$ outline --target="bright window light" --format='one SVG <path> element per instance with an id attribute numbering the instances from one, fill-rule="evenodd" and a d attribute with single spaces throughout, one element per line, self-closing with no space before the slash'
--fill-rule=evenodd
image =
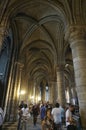
<path id="1" fill-rule="evenodd" d="M 38 98 L 38 101 L 42 100 L 41 99 L 40 95 Z"/>
<path id="2" fill-rule="evenodd" d="M 34 99 L 34 96 L 31 96 L 31 99 Z"/>
<path id="3" fill-rule="evenodd" d="M 26 93 L 25 90 L 21 90 L 20 93 L 20 95 L 24 95 Z"/>

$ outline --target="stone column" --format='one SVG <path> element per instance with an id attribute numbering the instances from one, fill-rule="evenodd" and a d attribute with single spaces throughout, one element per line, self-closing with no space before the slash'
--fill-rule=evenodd
<path id="1" fill-rule="evenodd" d="M 14 82 L 15 70 L 14 57 L 12 59 L 12 63 L 11 70 L 9 78 L 8 87 L 6 97 L 5 105 L 4 112 L 6 115 L 6 121 L 9 121 L 10 119 L 11 106 L 12 102 L 13 90 Z"/>
<path id="2" fill-rule="evenodd" d="M 41 101 L 41 93 L 39 85 L 38 86 L 38 90 L 37 94 L 38 98 L 37 97 L 38 102 Z"/>
<path id="3" fill-rule="evenodd" d="M 35 86 L 35 103 L 37 103 L 37 91 L 38 93 L 37 83 Z"/>
<path id="4" fill-rule="evenodd" d="M 14 63 L 14 65 L 13 74 L 11 83 L 11 87 L 9 97 L 10 101 L 9 99 L 9 121 L 13 121 L 13 115 L 12 110 L 15 108 L 13 107 L 14 105 L 13 106 L 14 103 L 13 97 L 14 89 L 15 84 L 14 86 L 15 82 L 15 77 L 16 71 L 15 73 L 16 68 Z"/>
<path id="5" fill-rule="evenodd" d="M 29 80 L 28 86 L 28 90 L 29 102 L 32 103 L 33 101 L 33 88 L 34 84 L 33 80 Z"/>
<path id="6" fill-rule="evenodd" d="M 7 31 L 5 23 L 5 18 L 2 23 L 0 25 L 0 50 L 1 52 L 3 42 L 6 35 L 7 35 Z"/>
<path id="7" fill-rule="evenodd" d="M 82 122 L 82 126 L 83 124 L 84 129 L 86 129 L 86 25 L 84 26 L 80 26 L 81 25 L 77 26 L 70 26 L 67 31 L 65 39 L 66 37 L 68 41 L 69 40 L 70 45 L 72 52 L 73 60 L 75 75 L 75 79 L 77 90 L 78 97 L 79 101 L 80 111 Z"/>
<path id="8" fill-rule="evenodd" d="M 75 86 L 73 88 L 72 86 L 73 95 L 72 93 L 74 99 L 75 98 L 77 97 L 77 94 Z"/>
<path id="9" fill-rule="evenodd" d="M 11 112 L 13 116 L 13 121 L 16 121 L 17 117 L 17 109 L 19 105 L 19 98 L 20 94 L 19 96 L 21 89 L 21 80 L 22 70 L 24 65 L 21 63 L 17 62 L 16 71 L 16 75 L 14 88 L 13 97 L 13 101 L 12 108 Z"/>
<path id="10" fill-rule="evenodd" d="M 18 95 L 17 96 L 19 97 L 17 97 L 19 100 L 20 103 L 20 98 L 21 86 L 21 80 L 22 76 L 21 78 L 22 74 L 22 70 L 24 66 L 24 64 L 17 62 L 19 70 L 19 74 L 18 75 L 19 77 L 17 81 L 18 86 L 17 87 L 17 91 Z"/>
<path id="11" fill-rule="evenodd" d="M 12 59 L 12 64 L 9 76 L 8 88 L 7 89 L 6 97 L 4 110 L 4 114 L 6 118 L 6 121 L 10 120 L 9 119 L 9 108 L 10 102 L 9 104 L 10 100 L 9 97 L 11 88 L 11 84 L 13 71 L 14 67 L 14 56 Z"/>
<path id="12" fill-rule="evenodd" d="M 72 97 L 75 98 L 77 97 L 77 94 L 75 82 L 72 81 L 71 83 L 72 93 Z"/>
<path id="13" fill-rule="evenodd" d="M 36 87 L 36 103 L 38 103 L 40 95 L 40 90 L 38 84 Z"/>
<path id="14" fill-rule="evenodd" d="M 34 99 L 34 103 L 36 103 L 36 82 L 34 80 L 33 92 Z"/>
<path id="15" fill-rule="evenodd" d="M 42 101 L 45 102 L 45 94 L 46 90 L 45 86 L 42 86 L 41 94 L 42 96 Z"/>
<path id="16" fill-rule="evenodd" d="M 70 78 L 69 83 L 69 95 L 70 103 L 74 103 L 72 101 L 73 97 L 72 92 L 72 82 Z"/>
<path id="17" fill-rule="evenodd" d="M 62 105 L 60 106 L 65 106 L 66 102 L 65 91 L 65 84 L 64 79 L 65 81 L 64 76 L 64 69 L 63 65 L 61 65 L 57 67 L 57 79 L 58 93 L 58 102 Z"/>
<path id="18" fill-rule="evenodd" d="M 72 103 L 72 95 L 70 83 L 68 87 L 69 99 L 69 103 Z"/>
<path id="19" fill-rule="evenodd" d="M 54 104 L 57 102 L 58 94 L 57 90 L 58 92 L 57 87 L 57 81 L 50 81 L 49 84 L 49 89 L 50 97 L 50 101 L 53 105 Z"/>
<path id="20" fill-rule="evenodd" d="M 4 29 L 1 25 L 0 30 L 0 52 L 2 47 L 4 36 Z"/>
<path id="21" fill-rule="evenodd" d="M 20 98 L 21 84 L 21 79 L 22 69 L 23 65 L 21 63 L 17 62 L 17 64 L 16 62 L 14 67 L 15 71 L 14 76 L 16 75 L 17 76 L 13 78 L 14 82 L 13 80 L 13 86 L 11 94 L 11 98 L 10 96 L 11 99 L 10 104 L 10 112 L 9 110 L 10 114 L 10 121 L 16 121 L 17 117 L 17 110 L 19 103 Z"/>
<path id="22" fill-rule="evenodd" d="M 12 108 L 10 116 L 11 114 L 13 118 L 12 120 L 15 121 L 17 120 L 17 116 L 18 112 L 17 114 L 17 109 L 19 105 L 19 96 L 18 87 L 19 73 L 19 68 L 20 67 L 16 66 L 16 77 L 14 87 L 13 100 Z"/>
<path id="23" fill-rule="evenodd" d="M 74 103 L 78 105 L 78 100 L 77 93 L 76 86 L 72 86 L 72 98 L 74 99 Z"/>
<path id="24" fill-rule="evenodd" d="M 50 82 L 49 85 L 49 102 L 53 104 L 54 100 L 54 91 L 53 93 L 54 88 L 52 84 L 52 82 Z"/>

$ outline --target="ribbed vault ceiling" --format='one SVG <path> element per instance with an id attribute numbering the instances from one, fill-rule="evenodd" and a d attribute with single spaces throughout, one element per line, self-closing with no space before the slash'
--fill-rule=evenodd
<path id="1" fill-rule="evenodd" d="M 72 24 L 74 21 L 78 21 L 78 19 L 76 20 L 76 12 L 74 16 L 74 10 L 71 10 L 72 6 L 71 5 L 71 0 L 70 1 L 66 0 L 12 0 L 8 1 L 8 7 L 6 12 L 5 15 L 10 23 L 12 29 L 14 34 L 14 41 L 15 43 L 17 38 L 18 39 L 19 53 L 19 60 L 20 60 L 24 63 L 25 75 L 27 75 L 28 79 L 32 78 L 40 82 L 44 79 L 49 80 L 49 78 L 50 78 L 54 79 L 56 75 L 56 66 L 60 64 L 64 65 L 67 61 L 70 65 L 70 69 L 68 70 L 67 68 L 66 73 L 67 73 L 72 70 L 73 70 L 72 65 L 72 57 L 70 56 L 71 52 L 68 52 L 67 47 L 68 49 L 68 43 L 64 42 L 64 34 L 66 26 L 67 25 Z M 74 0 L 72 0 L 72 5 L 74 4 Z M 67 52 L 69 53 L 68 55 L 67 55 L 66 51 Z"/>

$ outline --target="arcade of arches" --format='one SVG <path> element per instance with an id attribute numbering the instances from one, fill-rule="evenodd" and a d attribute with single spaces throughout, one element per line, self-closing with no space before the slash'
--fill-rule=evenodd
<path id="1" fill-rule="evenodd" d="M 64 106 L 68 102 L 76 103 L 76 99 L 78 99 L 80 109 L 80 113 L 83 127 L 86 130 L 86 0 L 4 0 L 0 1 L 0 60 L 0 104 L 4 109 L 5 115 L 7 121 L 16 119 L 15 115 L 16 115 L 18 105 L 21 100 L 25 100 L 30 103 L 31 102 L 37 102 L 42 99 L 43 101 L 48 100 L 52 103 L 55 103 L 57 100 L 60 104 Z"/>

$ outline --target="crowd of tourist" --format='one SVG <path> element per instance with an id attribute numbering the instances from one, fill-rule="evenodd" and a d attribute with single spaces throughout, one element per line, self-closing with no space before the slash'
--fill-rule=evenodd
<path id="1" fill-rule="evenodd" d="M 61 106 L 59 103 L 57 103 L 54 105 L 50 104 L 49 102 L 43 103 L 43 102 L 36 104 L 29 104 L 29 106 L 27 106 L 27 104 L 22 101 L 20 105 L 19 104 L 18 114 L 19 112 L 19 117 L 17 130 L 20 130 L 20 127 L 24 127 L 22 126 L 26 127 L 23 129 L 26 130 L 27 126 L 26 126 L 28 123 L 28 119 L 29 121 L 30 117 L 33 117 L 33 126 L 35 127 L 37 123 L 37 117 L 41 116 L 40 117 L 42 129 L 43 130 L 63 130 L 63 126 L 67 127 L 67 130 L 81 130 L 81 126 L 79 120 L 79 114 L 77 117 L 76 115 L 78 112 L 78 107 L 76 107 L 70 104 L 67 104 L 66 107 Z M 23 126 L 22 125 L 23 123 Z"/>

